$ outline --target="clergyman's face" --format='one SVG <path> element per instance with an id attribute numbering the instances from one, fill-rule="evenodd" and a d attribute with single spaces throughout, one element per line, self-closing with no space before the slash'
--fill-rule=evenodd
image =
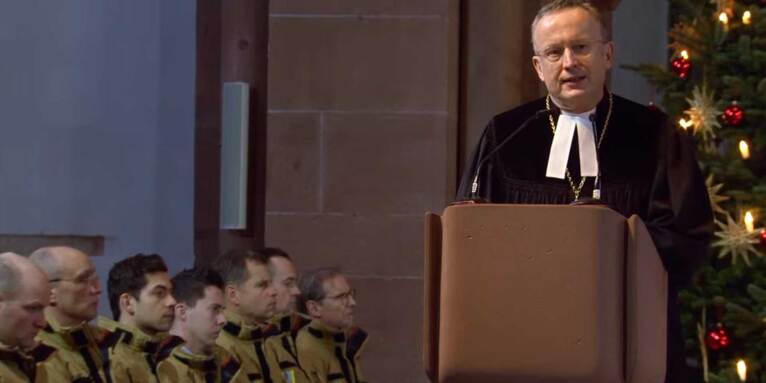
<path id="1" fill-rule="evenodd" d="M 157 272 L 144 275 L 147 283 L 140 292 L 138 299 L 131 297 L 131 304 L 134 305 L 135 325 L 149 334 L 155 334 L 159 332 L 165 332 L 169 330 L 172 324 L 174 316 L 174 307 L 176 302 L 172 295 L 172 286 L 170 278 L 167 272 Z"/>
<path id="2" fill-rule="evenodd" d="M 533 38 L 535 54 L 532 59 L 537 75 L 544 83 L 555 103 L 564 110 L 576 113 L 583 113 L 595 107 L 602 97 L 607 71 L 612 67 L 613 43 L 605 41 L 600 24 L 589 12 L 581 8 L 568 8 L 543 16 L 538 22 L 533 32 Z"/>

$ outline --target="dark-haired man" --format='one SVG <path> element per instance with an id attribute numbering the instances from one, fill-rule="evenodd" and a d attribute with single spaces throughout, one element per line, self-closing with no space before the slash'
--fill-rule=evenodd
<path id="1" fill-rule="evenodd" d="M 225 314 L 226 322 L 218 338 L 217 343 L 235 356 L 243 363 L 243 367 L 251 380 L 267 383 L 283 382 L 276 360 L 268 357 L 264 345 L 269 329 L 269 322 L 274 314 L 276 292 L 272 284 L 265 257 L 261 253 L 250 250 L 233 250 L 223 255 L 215 264 L 224 281 L 226 307 Z"/>
<path id="2" fill-rule="evenodd" d="M 174 320 L 170 331 L 171 335 L 163 340 L 158 354 L 157 375 L 160 382 L 222 383 L 235 382 L 250 382 L 245 373 L 241 370 L 239 361 L 226 351 L 217 346 L 215 342 L 225 322 L 223 315 L 224 304 L 223 291 L 223 281 L 217 273 L 211 270 L 199 269 L 189 269 L 178 273 L 171 281 L 176 302 Z"/>
<path id="3" fill-rule="evenodd" d="M 110 305 L 114 320 L 100 317 L 99 326 L 112 332 L 108 340 L 109 370 L 114 382 L 143 382 L 150 383 L 157 382 L 156 373 L 156 355 L 161 338 L 171 327 L 173 320 L 175 301 L 172 295 L 172 287 L 166 264 L 158 254 L 137 254 L 114 264 L 109 273 L 107 285 Z"/>
<path id="4" fill-rule="evenodd" d="M 350 286 L 347 279 L 337 268 L 322 268 L 301 275 L 299 284 L 301 292 L 301 298 L 299 302 L 299 310 L 312 318 L 311 322 L 299 330 L 296 339 L 296 343 L 299 361 L 312 383 L 331 382 L 360 383 L 364 382 L 359 364 L 360 352 L 367 339 L 367 334 L 362 330 L 353 326 L 354 309 L 356 305 L 355 292 Z"/>

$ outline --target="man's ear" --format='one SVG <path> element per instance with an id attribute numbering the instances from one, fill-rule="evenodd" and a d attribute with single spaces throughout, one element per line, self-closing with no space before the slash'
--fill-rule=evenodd
<path id="1" fill-rule="evenodd" d="M 544 82 L 544 77 L 542 68 L 542 64 L 541 60 L 539 56 L 533 55 L 532 58 L 532 63 L 535 70 L 537 74 L 539 79 Z"/>
<path id="2" fill-rule="evenodd" d="M 188 307 L 183 303 L 177 303 L 174 307 L 174 316 L 175 320 L 178 320 L 185 321 L 186 319 Z"/>
<path id="3" fill-rule="evenodd" d="M 51 287 L 50 293 L 49 306 L 56 306 L 57 304 L 57 288 L 55 287 Z"/>
<path id="4" fill-rule="evenodd" d="M 228 284 L 225 287 L 224 293 L 226 305 L 233 304 L 237 306 L 241 305 L 240 304 L 239 295 L 238 289 L 234 285 Z"/>
<path id="5" fill-rule="evenodd" d="M 308 300 L 305 305 L 308 313 L 311 317 L 320 318 L 322 313 L 322 308 L 318 301 Z"/>
<path id="6" fill-rule="evenodd" d="M 126 313 L 131 315 L 135 315 L 135 298 L 128 293 L 124 293 L 119 296 L 118 301 L 119 307 L 120 309 L 120 313 Z"/>
<path id="7" fill-rule="evenodd" d="M 608 41 L 605 45 L 605 52 L 604 52 L 607 65 L 607 69 L 611 69 L 612 65 L 613 65 L 614 55 L 614 51 L 615 49 L 613 41 Z"/>

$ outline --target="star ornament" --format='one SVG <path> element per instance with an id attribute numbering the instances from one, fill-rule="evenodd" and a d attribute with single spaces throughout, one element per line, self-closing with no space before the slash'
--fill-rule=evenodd
<path id="1" fill-rule="evenodd" d="M 692 123 L 693 129 L 693 133 L 700 136 L 705 142 L 709 143 L 716 137 L 715 130 L 721 127 L 717 117 L 723 113 L 715 107 L 714 96 L 712 93 L 708 93 L 706 87 L 701 88 L 695 87 L 692 94 L 692 98 L 686 99 L 690 107 L 685 113 L 689 118 Z"/>
<path id="2" fill-rule="evenodd" d="M 727 215 L 727 222 L 723 223 L 719 221 L 715 221 L 721 230 L 714 234 L 719 239 L 712 243 L 712 246 L 720 247 L 718 257 L 723 258 L 729 255 L 732 257 L 732 263 L 737 263 L 739 257 L 741 257 L 747 265 L 751 265 L 749 258 L 750 254 L 760 257 L 761 255 L 754 245 L 758 243 L 757 235 L 760 229 L 749 232 L 745 227 L 734 220 L 731 215 Z"/>
<path id="3" fill-rule="evenodd" d="M 713 174 L 710 174 L 707 178 L 705 182 L 707 189 L 711 207 L 714 212 L 722 214 L 727 214 L 726 210 L 723 209 L 719 204 L 730 199 L 730 197 L 721 194 L 720 191 L 724 185 L 723 183 L 715 184 L 713 178 Z"/>

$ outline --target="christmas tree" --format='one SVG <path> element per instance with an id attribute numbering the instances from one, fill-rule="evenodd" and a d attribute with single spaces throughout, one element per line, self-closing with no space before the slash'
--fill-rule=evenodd
<path id="1" fill-rule="evenodd" d="M 766 221 L 766 0 L 670 0 L 671 28 L 669 35 L 671 61 L 666 65 L 641 65 L 629 68 L 641 73 L 662 94 L 661 105 L 677 127 L 693 136 L 697 143 L 700 166 L 706 175 L 710 202 L 715 214 L 717 229 L 707 260 L 688 288 L 681 293 L 682 315 L 689 364 L 698 368 L 699 376 L 706 382 L 766 382 L 766 258 L 766 232 L 758 224 Z"/>

